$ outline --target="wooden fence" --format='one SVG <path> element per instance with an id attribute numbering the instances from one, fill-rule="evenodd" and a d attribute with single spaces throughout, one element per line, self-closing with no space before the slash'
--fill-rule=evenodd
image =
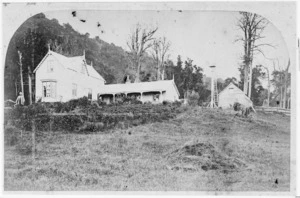
<path id="1" fill-rule="evenodd" d="M 262 111 L 270 113 L 279 112 L 277 113 L 282 113 L 286 115 L 290 116 L 291 112 L 291 110 L 290 109 L 286 109 L 278 107 L 267 107 L 261 106 L 257 106 L 254 108 L 258 111 Z"/>

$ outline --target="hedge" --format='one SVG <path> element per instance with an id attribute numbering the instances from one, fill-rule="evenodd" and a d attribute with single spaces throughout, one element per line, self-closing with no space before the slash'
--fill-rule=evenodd
<path id="1" fill-rule="evenodd" d="M 157 105 L 149 104 L 115 104 L 98 106 L 93 104 L 85 98 L 81 99 L 73 100 L 66 103 L 38 103 L 33 105 L 15 108 L 6 113 L 5 118 L 6 120 L 10 120 L 13 126 L 23 130 L 32 130 L 32 121 L 35 120 L 35 127 L 37 131 L 59 131 L 82 132 L 89 132 L 102 131 L 116 127 L 134 126 L 154 122 L 158 122 L 174 118 L 181 110 L 179 107 L 181 103 L 166 103 Z M 80 109 L 77 113 L 72 112 L 66 113 L 61 113 L 71 109 Z"/>

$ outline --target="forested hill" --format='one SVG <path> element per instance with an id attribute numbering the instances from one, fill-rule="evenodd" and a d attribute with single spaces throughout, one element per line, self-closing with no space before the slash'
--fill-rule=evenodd
<path id="1" fill-rule="evenodd" d="M 125 50 L 120 47 L 108 43 L 102 40 L 99 37 L 91 38 L 89 34 L 81 34 L 73 29 L 71 25 L 67 24 L 60 25 L 56 19 L 49 20 L 43 13 L 41 13 L 30 18 L 21 25 L 15 33 L 12 38 L 9 45 L 5 62 L 5 99 L 15 99 L 17 91 L 20 91 L 20 68 L 18 64 L 18 49 L 22 54 L 22 56 L 24 87 L 25 96 L 27 96 L 28 88 L 28 72 L 33 71 L 48 51 L 48 44 L 50 44 L 52 50 L 67 56 L 75 56 L 82 55 L 84 49 L 86 54 L 86 58 L 88 65 L 92 61 L 95 68 L 105 79 L 109 83 L 120 83 L 122 80 L 125 74 L 133 74 L 135 70 L 131 67 L 130 60 L 127 58 Z M 154 72 L 153 65 L 153 61 L 150 57 L 146 57 L 142 64 L 142 75 L 148 75 Z M 33 82 L 33 93 L 35 91 Z"/>

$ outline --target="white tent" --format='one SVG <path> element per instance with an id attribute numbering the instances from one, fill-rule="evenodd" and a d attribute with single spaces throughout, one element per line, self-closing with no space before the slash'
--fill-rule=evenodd
<path id="1" fill-rule="evenodd" d="M 253 104 L 249 97 L 245 95 L 245 93 L 232 83 L 231 82 L 228 86 L 219 93 L 219 101 L 218 106 L 224 108 L 231 108 L 235 102 L 242 104 L 247 107 L 253 107 Z"/>

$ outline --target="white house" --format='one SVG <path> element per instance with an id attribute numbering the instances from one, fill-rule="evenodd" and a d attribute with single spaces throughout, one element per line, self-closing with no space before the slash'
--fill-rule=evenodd
<path id="1" fill-rule="evenodd" d="M 179 99 L 179 92 L 175 84 L 174 79 L 172 80 L 167 80 L 147 82 L 134 83 L 118 84 L 113 84 L 105 85 L 99 94 L 99 95 L 104 102 L 109 103 L 116 101 L 121 94 L 123 94 L 129 97 L 133 96 L 137 98 L 142 102 L 161 103 L 165 100 L 173 102 Z"/>
<path id="2" fill-rule="evenodd" d="M 224 108 L 231 108 L 235 102 L 237 102 L 246 106 L 247 107 L 253 107 L 253 104 L 249 97 L 245 95 L 245 93 L 232 83 L 231 83 L 219 93 L 219 101 L 218 106 Z"/>
<path id="3" fill-rule="evenodd" d="M 34 71 L 36 78 L 36 102 L 40 99 L 44 102 L 54 102 L 59 101 L 64 102 L 69 100 L 87 96 L 91 99 L 96 100 L 97 98 L 97 94 L 103 89 L 105 81 L 101 75 L 95 70 L 93 66 L 86 63 L 85 57 L 85 53 L 81 56 L 71 57 L 67 57 L 52 51 L 51 52 L 50 48 L 48 52 L 39 64 Z"/>

